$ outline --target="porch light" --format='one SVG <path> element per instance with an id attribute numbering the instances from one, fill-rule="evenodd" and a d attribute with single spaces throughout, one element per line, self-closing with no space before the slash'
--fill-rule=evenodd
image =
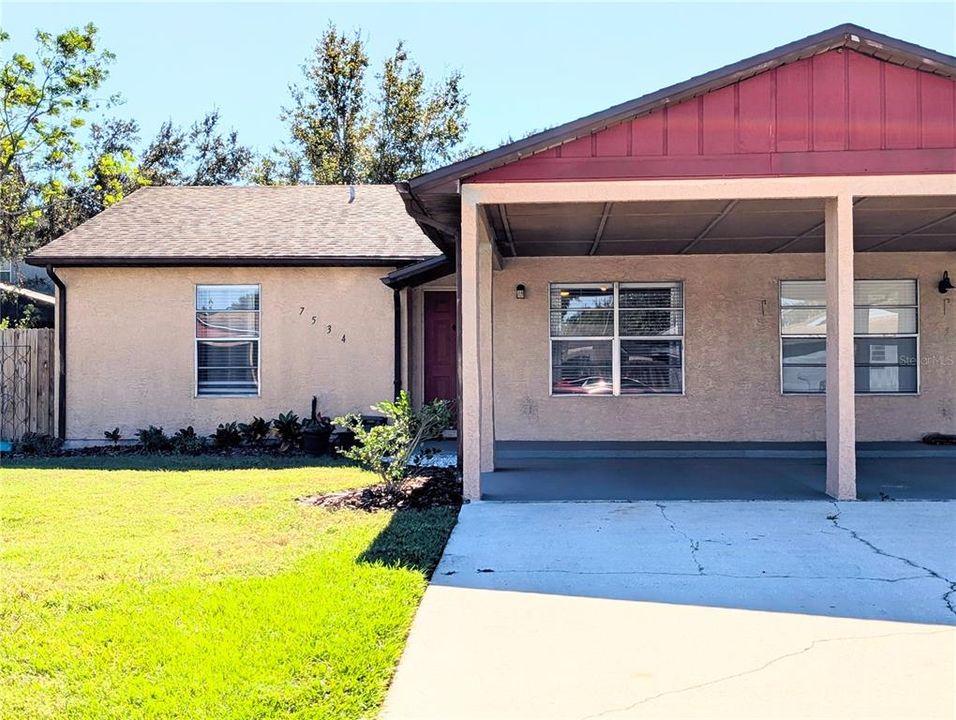
<path id="1" fill-rule="evenodd" d="M 525 299 L 526 295 L 526 289 L 524 284 L 517 284 L 515 287 L 515 295 L 516 299 L 521 300 Z M 562 295 L 564 294 L 562 291 Z"/>
<path id="2" fill-rule="evenodd" d="M 950 290 L 954 289 L 954 285 L 950 279 L 948 271 L 944 271 L 942 280 L 939 282 L 938 287 L 940 293 L 945 294 Z"/>

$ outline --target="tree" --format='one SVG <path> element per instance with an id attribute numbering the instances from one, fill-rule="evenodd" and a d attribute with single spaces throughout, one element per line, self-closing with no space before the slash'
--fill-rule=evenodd
<path id="1" fill-rule="evenodd" d="M 73 202 L 64 206 L 68 214 L 57 223 L 59 228 L 65 231 L 92 217 L 148 182 L 141 173 L 135 154 L 135 148 L 138 143 L 138 125 L 134 120 L 109 118 L 103 121 L 91 123 L 85 163 L 78 182 L 67 188 Z M 55 208 L 50 208 L 49 212 L 55 212 Z"/>
<path id="2" fill-rule="evenodd" d="M 236 130 L 222 130 L 218 110 L 213 110 L 185 130 L 169 121 L 163 124 L 140 158 L 136 150 L 140 145 L 139 127 L 136 120 L 99 116 L 99 111 L 118 105 L 119 97 L 103 98 L 99 96 L 115 56 L 99 47 L 97 27 L 90 24 L 81 29 L 73 27 L 57 35 L 41 31 L 36 34 L 36 48 L 32 58 L 22 53 L 14 54 L 0 66 L 3 97 L 0 103 L 0 257 L 18 259 L 90 218 L 145 184 L 181 184 L 214 185 L 238 182 L 244 178 L 253 160 L 253 151 L 239 142 Z M 10 36 L 0 29 L 0 49 Z"/>
<path id="3" fill-rule="evenodd" d="M 368 62 L 363 40 L 357 31 L 350 39 L 330 25 L 316 46 L 311 60 L 301 67 L 306 80 L 305 86 L 291 86 L 292 108 L 283 108 L 281 117 L 288 123 L 293 140 L 299 145 L 314 183 L 355 183 L 361 180 L 362 155 L 369 132 L 365 111 L 364 78 Z"/>
<path id="4" fill-rule="evenodd" d="M 99 49 L 96 27 L 90 24 L 82 28 L 71 28 L 57 35 L 41 31 L 36 34 L 36 57 L 32 59 L 21 53 L 14 53 L 0 67 L 3 96 L 0 104 L 0 257 L 20 257 L 61 232 L 60 222 L 71 222 L 72 213 L 60 207 L 71 202 L 75 194 L 69 188 L 82 182 L 82 175 L 76 166 L 81 147 L 76 135 L 91 113 L 110 102 L 99 98 L 97 94 L 108 75 L 108 68 L 115 58 L 111 52 Z M 0 47 L 9 40 L 9 34 L 0 29 Z"/>
<path id="5" fill-rule="evenodd" d="M 257 158 L 250 165 L 246 174 L 249 182 L 259 185 L 296 185 L 303 182 L 305 175 L 304 158 L 302 154 L 286 146 L 273 147 L 270 153 Z"/>
<path id="6" fill-rule="evenodd" d="M 367 180 L 374 183 L 389 183 L 424 173 L 427 169 L 449 161 L 456 146 L 463 141 L 467 125 L 463 119 L 468 100 L 461 90 L 462 75 L 458 70 L 445 78 L 434 88 L 427 88 L 423 70 L 408 55 L 404 43 L 400 41 L 393 55 L 385 61 L 379 80 L 378 110 L 372 119 L 372 145 L 368 160 Z"/>
<path id="7" fill-rule="evenodd" d="M 253 153 L 251 149 L 239 143 L 237 130 L 231 129 L 224 133 L 218 131 L 220 115 L 217 109 L 206 114 L 202 120 L 193 124 L 188 136 L 192 149 L 192 172 L 186 184 L 195 185 L 224 185 L 233 183 L 242 178 L 244 172 L 253 159 Z"/>
<path id="8" fill-rule="evenodd" d="M 164 122 L 144 153 L 140 165 L 140 172 L 151 185 L 224 185 L 234 183 L 242 179 L 253 160 L 253 153 L 250 148 L 239 143 L 237 131 L 231 130 L 223 132 L 219 131 L 220 115 L 218 109 L 209 112 L 187 130 L 174 125 L 171 120 Z"/>
<path id="9" fill-rule="evenodd" d="M 181 184 L 183 180 L 183 173 L 182 164 L 185 160 L 187 151 L 187 139 L 184 131 L 173 124 L 171 120 L 167 120 L 160 127 L 156 135 L 144 151 L 140 164 L 144 175 L 152 185 L 172 185 Z"/>
<path id="10" fill-rule="evenodd" d="M 369 64 L 364 41 L 358 31 L 350 38 L 330 25 L 316 46 L 313 55 L 303 67 L 306 85 L 291 87 L 292 107 L 283 109 L 282 117 L 289 125 L 292 140 L 301 153 L 313 181 L 321 183 L 392 182 L 417 175 L 459 156 L 466 129 L 467 96 L 462 92 L 462 74 L 455 71 L 433 86 L 429 86 L 422 68 L 411 59 L 404 43 L 399 42 L 393 54 L 383 64 L 375 94 L 370 95 L 365 89 L 365 74 Z M 269 170 L 275 158 L 260 159 L 259 170 Z"/>

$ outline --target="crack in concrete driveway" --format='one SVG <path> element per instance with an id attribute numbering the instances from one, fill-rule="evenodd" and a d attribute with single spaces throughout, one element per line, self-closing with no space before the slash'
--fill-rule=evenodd
<path id="1" fill-rule="evenodd" d="M 670 528 L 686 539 L 689 543 L 691 558 L 697 567 L 699 575 L 705 575 L 704 566 L 699 562 L 698 553 L 700 549 L 700 543 L 692 538 L 680 529 L 677 526 L 668 516 L 663 503 L 655 503 L 663 519 L 669 524 Z"/>
<path id="2" fill-rule="evenodd" d="M 702 502 L 634 502 L 622 513 L 619 505 L 596 503 L 473 503 L 465 506 L 421 606 L 382 715 L 385 720 L 572 720 L 625 717 L 762 719 L 781 716 L 820 719 L 951 717 L 956 694 L 956 620 L 952 606 L 956 592 L 949 578 L 956 577 L 956 503 Z M 941 582 L 948 590 L 940 603 Z"/>
<path id="3" fill-rule="evenodd" d="M 941 598 L 950 612 L 956 615 L 956 606 L 954 606 L 953 597 L 956 592 L 956 581 L 951 580 L 930 568 L 911 559 L 903 556 L 887 552 L 860 535 L 857 531 L 840 524 L 839 520 L 842 510 L 836 501 L 831 502 L 836 510 L 836 514 L 827 516 L 834 526 L 850 534 L 852 538 L 865 545 L 879 555 L 897 560 L 915 569 L 921 570 L 928 576 L 936 579 L 946 584 L 948 590 Z"/>
<path id="4" fill-rule="evenodd" d="M 936 631 L 901 633 L 890 633 L 881 635 L 833 638 L 825 638 L 812 641 L 803 648 L 777 656 L 754 668 L 723 676 L 704 682 L 663 692 L 644 698 L 624 707 L 614 708 L 586 716 L 581 720 L 593 720 L 633 710 L 640 706 L 644 705 L 668 696 L 682 694 L 728 682 L 759 673 L 780 662 L 806 654 L 820 645 L 839 642 L 851 642 L 882 639 L 910 635 L 933 635 L 949 632 L 945 630 Z"/>

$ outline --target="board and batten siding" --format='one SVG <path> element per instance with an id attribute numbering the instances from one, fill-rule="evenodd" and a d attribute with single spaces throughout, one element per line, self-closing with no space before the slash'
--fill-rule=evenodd
<path id="1" fill-rule="evenodd" d="M 775 68 L 713 91 L 656 109 L 649 113 L 470 178 L 469 182 L 502 182 L 583 179 L 625 179 L 691 177 L 746 177 L 799 175 L 844 175 L 870 173 L 956 172 L 956 81 L 942 76 L 906 68 L 846 49 L 833 50 Z"/>
<path id="2" fill-rule="evenodd" d="M 353 411 L 369 414 L 371 405 L 394 395 L 393 294 L 380 280 L 386 268 L 62 268 L 57 270 L 68 290 L 67 337 L 67 440 L 102 441 L 104 430 L 118 426 L 125 439 L 132 438 L 137 428 L 154 424 L 171 433 L 190 424 L 201 434 L 211 433 L 220 422 L 249 421 L 254 415 L 270 419 L 290 409 L 304 419 L 308 414 L 312 395 L 318 396 L 320 412 L 330 416 Z M 196 397 L 195 364 L 195 288 L 197 284 L 260 284 L 261 317 L 260 397 Z"/>

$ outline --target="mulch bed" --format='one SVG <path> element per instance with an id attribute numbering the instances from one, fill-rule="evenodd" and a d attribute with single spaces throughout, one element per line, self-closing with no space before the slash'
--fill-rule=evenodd
<path id="1" fill-rule="evenodd" d="M 462 482 L 456 471 L 446 468 L 422 468 L 399 489 L 393 492 L 384 485 L 378 485 L 325 494 L 305 497 L 298 499 L 301 504 L 333 509 L 349 508 L 370 512 L 384 510 L 415 509 L 425 509 L 448 506 L 457 507 L 462 504 Z"/>

